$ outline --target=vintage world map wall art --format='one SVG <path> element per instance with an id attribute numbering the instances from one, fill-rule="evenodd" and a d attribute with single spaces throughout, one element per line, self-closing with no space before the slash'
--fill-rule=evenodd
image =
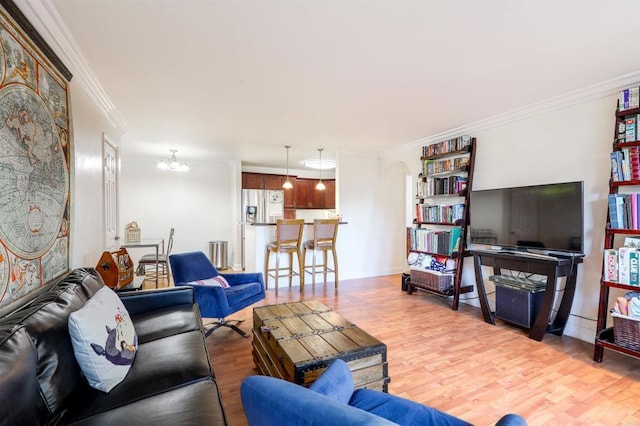
<path id="1" fill-rule="evenodd" d="M 67 81 L 5 12 L 0 8 L 0 307 L 5 306 L 66 273 L 69 269 L 70 177 L 71 144 Z"/>

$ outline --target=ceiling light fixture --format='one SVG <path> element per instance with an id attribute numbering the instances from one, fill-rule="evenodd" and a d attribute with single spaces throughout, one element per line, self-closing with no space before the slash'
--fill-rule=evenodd
<path id="1" fill-rule="evenodd" d="M 323 148 L 320 148 L 316 150 L 320 151 L 319 152 L 319 162 L 320 166 L 319 170 L 320 174 L 319 177 L 319 181 L 315 188 L 318 190 L 325 190 L 326 188 L 325 184 L 322 181 L 322 154 Z"/>
<path id="2" fill-rule="evenodd" d="M 166 170 L 174 172 L 186 172 L 190 170 L 186 162 L 179 162 L 175 154 L 178 151 L 175 149 L 170 149 L 171 155 L 168 159 L 163 159 L 158 163 L 157 167 L 162 170 Z"/>
<path id="3" fill-rule="evenodd" d="M 289 179 L 289 150 L 291 147 L 290 145 L 286 145 L 285 147 L 287 151 L 287 155 L 286 166 L 287 166 L 286 179 L 282 186 L 283 189 L 289 189 L 293 188 L 293 186 Z"/>

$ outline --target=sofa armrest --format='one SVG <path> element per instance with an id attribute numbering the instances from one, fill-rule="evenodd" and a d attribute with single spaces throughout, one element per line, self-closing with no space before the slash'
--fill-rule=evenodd
<path id="1" fill-rule="evenodd" d="M 228 282 L 231 286 L 250 283 L 258 282 L 264 287 L 263 273 L 221 273 L 220 275 L 224 277 Z"/>
<path id="2" fill-rule="evenodd" d="M 248 422 L 252 426 L 280 426 L 286 424 L 305 424 L 312 425 L 316 424 L 361 426 L 390 425 L 396 424 L 362 410 L 355 408 L 293 383 L 271 377 L 261 376 L 251 376 L 244 379 L 241 385 L 241 399 Z"/>
<path id="3" fill-rule="evenodd" d="M 118 294 L 129 314 L 134 315 L 146 312 L 173 306 L 194 303 L 194 293 L 192 287 L 177 287 L 173 288 L 135 291 L 136 292 L 123 292 Z"/>

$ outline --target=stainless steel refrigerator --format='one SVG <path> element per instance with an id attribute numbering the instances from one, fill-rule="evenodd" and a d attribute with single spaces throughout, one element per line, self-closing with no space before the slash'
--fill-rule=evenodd
<path id="1" fill-rule="evenodd" d="M 256 190 L 244 189 L 242 192 L 242 207 L 241 212 L 242 216 L 240 224 L 241 230 L 241 255 L 242 268 L 244 271 L 245 265 L 245 225 L 253 223 L 276 223 L 277 220 L 284 217 L 284 190 Z"/>
<path id="2" fill-rule="evenodd" d="M 248 223 L 276 223 L 277 220 L 284 217 L 284 190 L 256 190 L 246 189 L 242 191 L 242 221 Z"/>

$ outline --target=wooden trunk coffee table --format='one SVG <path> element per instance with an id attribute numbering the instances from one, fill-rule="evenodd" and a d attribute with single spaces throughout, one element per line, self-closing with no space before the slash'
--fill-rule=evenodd
<path id="1" fill-rule="evenodd" d="M 257 369 L 261 374 L 279 378 L 307 387 L 316 380 L 334 359 L 342 359 L 347 363 L 352 373 L 355 387 L 374 389 L 387 392 L 388 378 L 386 345 L 376 339 L 316 300 L 299 301 L 253 308 L 253 356 Z"/>

